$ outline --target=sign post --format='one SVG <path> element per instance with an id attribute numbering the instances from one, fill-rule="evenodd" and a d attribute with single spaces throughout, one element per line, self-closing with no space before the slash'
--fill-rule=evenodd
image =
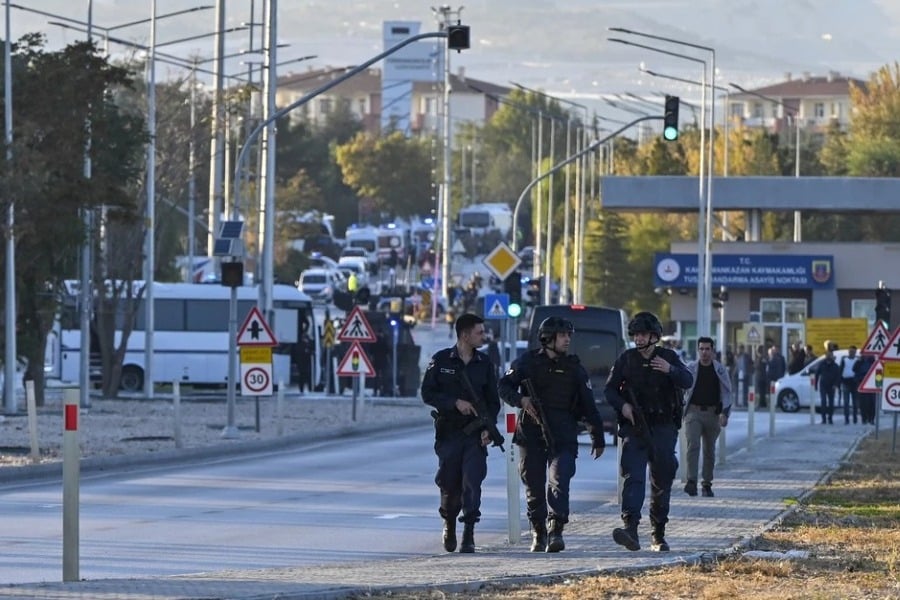
<path id="1" fill-rule="evenodd" d="M 236 342 L 240 350 L 240 391 L 242 396 L 254 396 L 256 403 L 256 430 L 259 431 L 259 396 L 271 396 L 273 392 L 272 347 L 278 343 L 272 330 L 257 307 L 253 307 L 245 319 L 236 337 Z M 229 406 L 229 422 L 222 437 L 238 437 L 238 430 L 234 423 L 234 406 Z"/>
<path id="2" fill-rule="evenodd" d="M 339 341 L 351 344 L 338 366 L 338 376 L 347 376 L 352 377 L 352 420 L 356 422 L 358 395 L 362 393 L 360 386 L 362 378 L 375 376 L 376 372 L 366 353 L 360 344 L 377 341 L 372 328 L 360 307 L 356 304 L 350 312 L 337 336 Z"/>

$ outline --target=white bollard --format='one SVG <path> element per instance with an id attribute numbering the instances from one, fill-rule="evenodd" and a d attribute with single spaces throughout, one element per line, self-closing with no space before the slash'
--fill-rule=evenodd
<path id="1" fill-rule="evenodd" d="M 180 382 L 176 380 L 172 382 L 173 396 L 173 406 L 174 428 L 174 440 L 176 448 L 182 448 L 183 444 L 181 422 L 181 407 L 180 386 Z"/>
<path id="2" fill-rule="evenodd" d="M 678 432 L 678 454 L 679 458 L 677 471 L 676 474 L 676 478 L 680 477 L 682 483 L 687 483 L 686 460 L 687 444 L 686 429 L 683 423 Z"/>
<path id="3" fill-rule="evenodd" d="M 78 388 L 65 389 L 64 397 L 63 470 L 63 582 L 79 581 L 79 496 L 80 456 L 78 434 L 79 407 L 80 393 Z"/>
<path id="4" fill-rule="evenodd" d="M 725 465 L 727 461 L 726 427 L 721 427 L 720 432 L 718 439 L 718 455 L 716 465 Z"/>
<path id="5" fill-rule="evenodd" d="M 284 401 L 284 387 L 283 382 L 279 379 L 278 386 L 278 390 L 276 394 L 276 432 L 279 437 L 283 435 L 284 427 L 283 411 Z"/>
<path id="6" fill-rule="evenodd" d="M 755 392 L 752 388 L 748 393 L 748 398 L 747 421 L 748 425 L 747 442 L 747 446 L 748 450 L 752 448 L 754 441 L 754 435 L 755 403 Z"/>
<path id="7" fill-rule="evenodd" d="M 32 463 L 40 463 L 40 452 L 38 438 L 38 428 L 36 406 L 36 401 L 34 391 L 34 383 L 31 379 L 25 382 L 26 399 L 28 419 L 28 424 L 30 444 L 30 455 Z"/>
<path id="8" fill-rule="evenodd" d="M 815 425 L 816 405 L 815 397 L 815 393 L 813 393 L 813 396 L 810 400 L 809 412 L 810 414 L 810 425 Z M 810 375 L 810 390 L 815 390 L 815 375 Z"/>
<path id="9" fill-rule="evenodd" d="M 508 540 L 511 545 L 519 543 L 521 536 L 520 507 L 520 482 L 518 468 L 517 447 L 512 441 L 512 437 L 515 432 L 517 419 L 517 409 L 504 403 L 504 411 L 508 448 L 506 454 L 508 522 Z"/>
<path id="10" fill-rule="evenodd" d="M 775 437 L 775 418 L 776 420 L 775 410 L 777 402 L 775 395 L 775 386 L 772 382 L 770 390 L 768 406 L 769 414 L 769 437 Z"/>

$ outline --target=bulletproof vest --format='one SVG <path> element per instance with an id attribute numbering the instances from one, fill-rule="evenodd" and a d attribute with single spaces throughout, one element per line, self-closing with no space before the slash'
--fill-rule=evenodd
<path id="1" fill-rule="evenodd" d="M 660 420 L 671 419 L 676 399 L 676 389 L 668 375 L 655 370 L 651 367 L 650 360 L 659 353 L 658 349 L 646 360 L 637 350 L 627 350 L 628 356 L 625 372 L 625 385 L 633 391 L 645 415 L 652 419 Z"/>
<path id="2" fill-rule="evenodd" d="M 548 356 L 541 354 L 536 357 L 533 374 L 533 382 L 535 390 L 546 408 L 570 410 L 576 397 L 578 382 L 575 365 L 569 356 L 564 356 L 552 361 Z"/>

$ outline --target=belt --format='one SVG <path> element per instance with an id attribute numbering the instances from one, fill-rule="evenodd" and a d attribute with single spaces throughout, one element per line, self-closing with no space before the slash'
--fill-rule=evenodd
<path id="1" fill-rule="evenodd" d="M 701 411 L 714 411 L 716 410 L 716 406 L 710 405 L 703 405 L 695 404 L 691 403 L 693 404 L 689 404 L 689 408 L 694 408 Z"/>

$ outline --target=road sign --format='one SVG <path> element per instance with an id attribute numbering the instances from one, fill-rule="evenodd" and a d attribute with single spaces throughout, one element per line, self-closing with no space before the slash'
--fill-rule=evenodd
<path id="1" fill-rule="evenodd" d="M 504 242 L 500 242 L 483 260 L 484 265 L 500 280 L 505 280 L 521 264 L 521 260 L 515 252 Z"/>
<path id="2" fill-rule="evenodd" d="M 881 361 L 900 361 L 900 327 L 898 327 L 890 338 L 886 345 L 884 350 L 880 356 Z"/>
<path id="3" fill-rule="evenodd" d="M 338 367 L 338 376 L 358 376 L 373 377 L 376 373 L 372 364 L 359 342 L 354 341 L 342 359 Z"/>
<path id="4" fill-rule="evenodd" d="M 343 342 L 376 342 L 376 337 L 371 326 L 359 306 L 355 305 L 351 311 L 338 334 L 337 339 Z"/>
<path id="5" fill-rule="evenodd" d="M 241 362 L 241 396 L 249 396 L 272 395 L 273 391 L 272 378 L 272 367 L 271 363 L 263 364 Z"/>
<path id="6" fill-rule="evenodd" d="M 884 365 L 883 397 L 882 402 L 882 410 L 889 411 L 900 411 L 900 363 L 896 362 L 889 362 Z"/>
<path id="7" fill-rule="evenodd" d="M 243 363 L 270 364 L 272 363 L 272 347 L 248 346 L 240 347 L 240 361 Z"/>
<path id="8" fill-rule="evenodd" d="M 236 342 L 238 346 L 277 346 L 278 344 L 274 334 L 261 313 L 258 308 L 254 306 L 248 314 L 238 333 Z"/>
<path id="9" fill-rule="evenodd" d="M 859 353 L 863 355 L 869 355 L 880 356 L 885 350 L 890 333 L 881 321 L 876 321 L 876 324 Z"/>
<path id="10" fill-rule="evenodd" d="M 486 294 L 484 297 L 484 319 L 504 319 L 508 318 L 508 310 L 510 301 L 509 294 L 503 293 L 497 294 Z"/>
<path id="11" fill-rule="evenodd" d="M 864 393 L 876 393 L 882 390 L 883 372 L 883 364 L 880 360 L 876 360 L 872 365 L 862 381 L 858 387 L 858 391 Z"/>
<path id="12" fill-rule="evenodd" d="M 852 345 L 860 347 L 868 333 L 868 321 L 864 318 L 811 318 L 806 320 L 805 327 L 805 342 L 815 348 L 822 348 L 826 340 L 838 344 L 839 348 L 847 348 Z"/>
<path id="13" fill-rule="evenodd" d="M 329 349 L 334 347 L 336 339 L 336 331 L 332 319 L 326 318 L 323 330 L 323 337 L 322 344 L 324 348 Z"/>

